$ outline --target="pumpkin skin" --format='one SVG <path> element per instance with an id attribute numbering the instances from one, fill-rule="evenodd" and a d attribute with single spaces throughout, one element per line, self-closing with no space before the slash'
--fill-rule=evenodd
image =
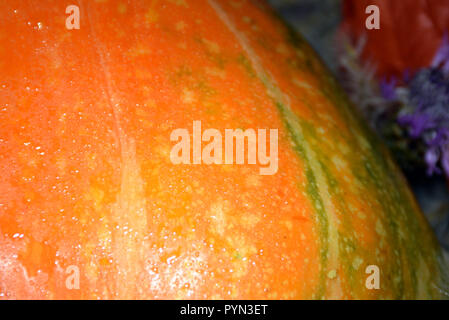
<path id="1" fill-rule="evenodd" d="M 409 189 L 388 154 L 357 117 L 339 87 L 306 43 L 282 24 L 264 4 L 256 1 L 179 0 L 165 1 L 80 1 L 81 27 L 78 31 L 65 29 L 66 9 L 70 1 L 42 1 L 0 2 L 1 57 L 0 136 L 0 298 L 18 299 L 354 299 L 439 298 L 439 248 Z M 201 120 L 204 128 L 275 128 L 279 130 L 279 168 L 276 174 L 263 176 L 256 165 L 174 165 L 170 160 L 170 133 L 177 128 L 191 128 L 193 120 Z M 380 289 L 371 291 L 365 286 L 367 265 L 377 265 L 380 270 Z M 80 268 L 80 288 L 70 290 L 66 285 L 70 265 Z"/>

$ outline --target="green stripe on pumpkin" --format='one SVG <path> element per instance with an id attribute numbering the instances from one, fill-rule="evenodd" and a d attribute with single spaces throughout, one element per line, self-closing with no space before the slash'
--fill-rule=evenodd
<path id="1" fill-rule="evenodd" d="M 353 137 L 345 137 L 363 149 L 362 154 L 353 154 L 352 172 L 365 186 L 367 190 L 371 190 L 382 207 L 382 223 L 386 226 L 388 243 L 395 250 L 395 254 L 387 257 L 388 261 L 382 265 L 388 269 L 386 273 L 399 281 L 391 281 L 386 285 L 390 285 L 395 298 L 408 298 L 417 297 L 418 291 L 418 280 L 421 261 L 426 261 L 428 266 L 433 266 L 436 259 L 437 246 L 429 231 L 422 224 L 419 209 L 413 207 L 414 200 L 409 191 L 405 188 L 399 173 L 389 177 L 388 172 L 394 173 L 399 171 L 384 152 L 381 144 L 354 109 L 349 104 L 346 96 L 333 78 L 329 77 L 326 69 L 320 62 L 319 58 L 314 58 L 315 62 L 308 61 L 307 65 L 310 72 L 318 76 L 322 93 L 337 109 L 344 122 L 348 124 L 352 133 Z M 312 50 L 302 41 L 297 41 L 301 37 L 286 29 L 286 39 L 300 50 Z M 338 195 L 338 187 L 326 165 L 322 163 L 322 169 L 327 176 L 333 198 Z M 321 148 L 314 148 L 315 155 L 324 162 L 326 158 L 322 153 L 323 141 L 319 141 Z M 360 145 L 360 141 L 354 141 L 357 136 L 367 137 L 369 147 L 364 149 Z M 431 283 L 438 283 L 438 270 L 431 270 Z M 435 291 L 430 288 L 431 284 L 426 284 L 429 296 L 435 296 Z M 340 250 L 340 259 L 347 260 L 344 250 Z M 407 234 L 401 236 L 400 230 L 406 230 Z M 340 234 L 340 242 L 344 241 Z M 339 202 L 343 203 L 341 197 Z M 340 246 L 345 248 L 345 244 Z"/>

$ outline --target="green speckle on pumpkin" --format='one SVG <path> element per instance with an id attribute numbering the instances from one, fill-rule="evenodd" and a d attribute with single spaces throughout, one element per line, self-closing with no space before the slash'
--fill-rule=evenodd
<path id="1" fill-rule="evenodd" d="M 242 53 L 243 54 L 239 54 L 237 58 L 237 62 L 244 68 L 248 75 L 252 78 L 256 77 L 256 73 L 251 64 L 251 63 L 247 57 Z"/>
<path id="2" fill-rule="evenodd" d="M 332 269 L 334 270 L 330 270 L 327 274 L 327 277 L 330 279 L 335 279 L 337 275 L 337 273 L 335 269 Z"/>

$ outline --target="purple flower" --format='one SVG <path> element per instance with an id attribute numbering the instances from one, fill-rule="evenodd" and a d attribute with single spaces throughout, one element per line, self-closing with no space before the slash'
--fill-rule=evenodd
<path id="1" fill-rule="evenodd" d="M 437 132 L 435 136 L 426 143 L 431 146 L 444 146 L 447 144 L 449 144 L 449 128 L 440 128 Z"/>
<path id="2" fill-rule="evenodd" d="M 416 155 L 424 153 L 420 159 L 420 164 L 426 162 L 429 174 L 438 173 L 444 173 L 449 179 L 449 36 L 446 32 L 430 66 L 419 70 L 404 70 L 402 78 L 384 78 L 377 84 L 373 79 L 374 70 L 367 64 L 360 64 L 360 50 L 354 48 L 350 52 L 344 51 L 339 61 L 343 76 L 342 81 L 346 90 L 373 127 L 384 137 L 392 148 L 399 153 L 397 158 L 408 163 L 402 163 L 407 167 L 416 163 Z"/>
<path id="3" fill-rule="evenodd" d="M 432 175 L 434 173 L 440 173 L 440 171 L 437 165 L 438 162 L 440 157 L 440 153 L 438 148 L 431 148 L 426 151 L 425 155 L 425 159 L 427 166 L 427 171 L 428 175 Z"/>
<path id="4" fill-rule="evenodd" d="M 383 78 L 380 83 L 380 87 L 382 95 L 387 101 L 393 101 L 397 99 L 395 90 L 396 84 L 396 79 L 394 78 L 390 79 L 392 80 L 388 82 L 385 78 Z"/>
<path id="5" fill-rule="evenodd" d="M 430 115 L 423 113 L 415 112 L 417 113 L 403 115 L 398 117 L 398 123 L 403 126 L 409 126 L 409 133 L 412 138 L 419 138 L 425 131 L 434 127 L 434 121 Z"/>
<path id="6" fill-rule="evenodd" d="M 438 167 L 439 163 L 444 170 L 444 172 L 449 178 L 449 75 L 445 74 L 443 69 L 437 68 L 442 63 L 449 65 L 449 60 L 446 62 L 443 50 L 439 50 L 434 61 L 435 63 L 433 67 L 419 70 L 409 80 L 407 88 L 403 88 L 407 93 L 406 95 L 405 104 L 397 118 L 399 125 L 408 128 L 409 136 L 413 139 L 418 139 L 423 142 L 428 147 L 424 157 L 428 168 L 428 175 L 442 172 Z"/>

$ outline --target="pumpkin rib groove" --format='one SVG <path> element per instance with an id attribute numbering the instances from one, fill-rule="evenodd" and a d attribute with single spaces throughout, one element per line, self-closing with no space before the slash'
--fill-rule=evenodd
<path id="1" fill-rule="evenodd" d="M 111 108 L 113 112 L 115 125 L 118 137 L 120 144 L 121 153 L 123 158 L 123 148 L 125 135 L 122 128 L 121 123 L 121 112 L 120 108 L 117 108 L 117 99 L 115 98 L 113 85 L 111 80 L 112 76 L 106 64 L 104 52 L 107 51 L 102 47 L 101 42 L 97 35 L 93 25 L 90 13 L 89 6 L 86 13 L 89 29 L 92 36 L 94 40 L 93 45 L 98 56 L 101 68 L 104 78 L 106 85 L 106 90 L 102 90 L 108 103 Z M 84 5 L 80 7 L 84 8 Z M 81 3 L 84 4 L 82 0 Z"/>
<path id="2" fill-rule="evenodd" d="M 94 50 L 98 56 L 100 69 L 106 86 L 102 88 L 103 95 L 113 114 L 115 129 L 119 144 L 120 154 L 119 168 L 120 172 L 120 190 L 117 196 L 116 201 L 111 211 L 112 216 L 109 220 L 120 225 L 125 225 L 136 232 L 135 238 L 131 240 L 120 233 L 114 233 L 111 237 L 112 254 L 119 270 L 127 270 L 118 274 L 109 294 L 113 291 L 117 295 L 125 297 L 134 298 L 142 294 L 139 284 L 139 267 L 145 254 L 146 246 L 142 246 L 144 233 L 148 224 L 143 191 L 143 180 L 141 174 L 141 170 L 136 157 L 136 148 L 134 139 L 130 138 L 124 130 L 121 121 L 123 117 L 118 97 L 115 93 L 117 90 L 114 86 L 109 66 L 110 64 L 105 55 L 106 50 L 98 36 L 93 23 L 88 2 L 85 14 L 87 18 L 89 30 L 92 37 Z M 84 8 L 85 2 L 81 1 L 81 8 Z M 139 248 L 131 251 L 127 248 Z M 101 232 L 98 227 L 97 233 Z"/>

